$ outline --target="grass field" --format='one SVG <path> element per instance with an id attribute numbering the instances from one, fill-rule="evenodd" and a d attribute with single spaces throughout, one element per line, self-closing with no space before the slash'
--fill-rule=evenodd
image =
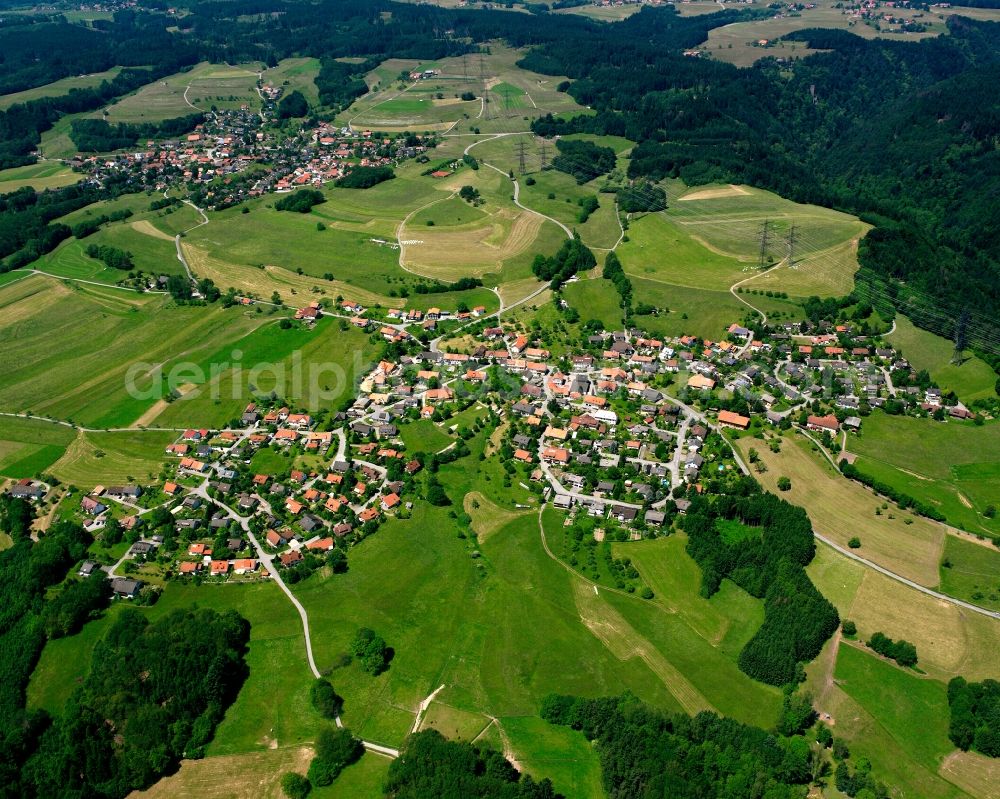
<path id="1" fill-rule="evenodd" d="M 119 290 L 65 283 L 38 275 L 0 288 L 0 336 L 19 356 L 0 363 L 0 408 L 7 411 L 26 411 L 74 421 L 91 427 L 121 427 L 133 424 L 158 398 L 143 397 L 143 392 L 151 387 L 153 365 L 163 364 L 165 375 L 178 360 L 197 362 L 261 324 L 262 318 L 236 309 L 177 307 L 162 297 L 143 296 Z M 126 381 L 131 366 L 138 361 L 148 364 L 133 375 L 138 396 L 132 396 Z"/>
<path id="2" fill-rule="evenodd" d="M 942 423 L 931 420 L 875 413 L 866 419 L 860 435 L 849 441 L 849 448 L 860 456 L 855 463 L 860 470 L 938 508 L 951 524 L 979 534 L 1000 535 L 1000 519 L 984 516 L 983 511 L 1000 500 L 1000 425 L 995 421 L 979 427 L 969 422 L 951 421 Z"/>
<path id="3" fill-rule="evenodd" d="M 797 204 L 766 191 L 744 186 L 712 186 L 689 189 L 675 182 L 668 187 L 669 207 L 665 212 L 644 215 L 632 221 L 618 252 L 626 272 L 634 276 L 692 288 L 720 290 L 753 276 L 758 261 L 760 228 L 767 220 L 771 244 L 767 253 L 775 264 L 784 264 L 788 254 L 787 236 L 795 225 L 794 269 L 785 264 L 752 280 L 750 287 L 766 290 L 783 291 L 793 296 L 828 296 L 849 293 L 857 267 L 856 240 L 865 232 L 866 226 L 853 217 L 824 208 Z"/>
<path id="4" fill-rule="evenodd" d="M 309 103 L 316 105 L 319 101 L 318 90 L 315 83 L 315 78 L 319 75 L 320 61 L 316 58 L 288 58 L 281 61 L 276 67 L 265 70 L 262 75 L 264 84 L 269 83 L 284 89 L 285 95 L 295 91 L 300 91 Z"/>
<path id="5" fill-rule="evenodd" d="M 148 84 L 110 106 L 107 119 L 110 123 L 127 122 L 132 123 L 157 121 L 209 110 L 212 105 L 222 109 L 237 108 L 244 104 L 252 108 L 260 108 L 260 99 L 255 89 L 258 65 L 241 66 L 215 65 L 202 62 L 191 69 Z"/>
<path id="6" fill-rule="evenodd" d="M 252 623 L 248 661 L 250 675 L 234 704 L 223 719 L 208 750 L 210 757 L 268 750 L 277 747 L 293 747 L 309 743 L 324 721 L 313 711 L 309 702 L 310 673 L 307 665 L 301 624 L 293 607 L 274 584 L 195 586 L 191 584 L 176 583 L 169 585 L 156 605 L 143 611 L 151 618 L 157 618 L 175 609 L 196 605 L 220 610 L 235 609 Z M 107 629 L 114 614 L 114 610 L 102 619 L 88 623 L 80 634 L 47 644 L 29 687 L 29 705 L 58 712 L 76 681 L 85 675 L 93 648 Z"/>
<path id="7" fill-rule="evenodd" d="M 953 364 L 954 344 L 949 340 L 917 327 L 900 314 L 896 316 L 896 330 L 886 338 L 917 370 L 927 370 L 933 379 L 944 390 L 954 391 L 961 400 L 968 403 L 980 398 L 994 397 L 997 375 L 986 363 L 969 352 L 965 353 L 965 360 L 960 364 Z"/>
<path id="8" fill-rule="evenodd" d="M 853 755 L 869 757 L 881 778 L 905 795 L 935 797 L 966 797 L 956 786 L 968 788 L 972 796 L 991 796 L 990 790 L 982 790 L 996 778 L 996 761 L 953 753 L 941 759 L 951 746 L 940 735 L 949 711 L 940 705 L 945 683 L 958 672 L 972 680 L 992 673 L 991 654 L 999 630 L 994 620 L 960 611 L 953 605 L 936 601 L 845 558 L 822 543 L 807 571 L 821 592 L 835 603 L 842 617 L 857 621 L 861 640 L 878 631 L 916 643 L 921 668 L 935 679 L 924 679 L 841 643 L 837 659 L 834 640 L 828 643 L 820 657 L 809 666 L 807 688 L 813 692 L 817 709 L 833 715 L 834 734 L 848 739 Z"/>
<path id="9" fill-rule="evenodd" d="M 634 303 L 646 302 L 661 310 L 668 309 L 668 313 L 642 317 L 639 321 L 642 327 L 655 334 L 669 336 L 689 334 L 716 341 L 724 336 L 726 328 L 734 322 L 738 322 L 753 311 L 726 290 L 711 290 L 687 287 L 632 276 Z M 748 300 L 768 314 L 769 320 L 800 318 L 802 309 L 791 301 L 749 295 Z"/>
<path id="10" fill-rule="evenodd" d="M 555 790 L 569 799 L 599 799 L 604 796 L 599 760 L 595 750 L 581 733 L 570 728 L 552 725 L 536 717 L 508 717 L 501 719 L 501 723 L 522 768 L 537 779 L 549 778 L 553 783 Z"/>
<path id="11" fill-rule="evenodd" d="M 566 302 L 580 313 L 581 320 L 586 323 L 592 319 L 599 319 L 607 330 L 621 329 L 623 322 L 622 310 L 620 306 L 620 297 L 610 281 L 603 278 L 577 280 L 564 286 L 563 295 Z"/>
<path id="12" fill-rule="evenodd" d="M 949 12 L 922 13 L 905 9 L 895 15 L 931 24 L 931 29 L 921 33 L 890 33 L 887 27 L 881 32 L 863 22 L 849 17 L 846 11 L 836 6 L 834 0 L 818 0 L 816 8 L 804 10 L 797 14 L 756 21 L 735 23 L 711 30 L 705 43 L 699 48 L 715 58 L 744 68 L 764 57 L 788 58 L 803 57 L 814 52 L 801 42 L 775 42 L 773 47 L 759 47 L 754 44 L 759 40 L 775 40 L 793 31 L 817 27 L 845 30 L 864 38 L 883 38 L 895 41 L 913 41 L 945 33 L 944 18 Z"/>
<path id="13" fill-rule="evenodd" d="M 0 417 L 0 475 L 15 478 L 29 477 L 43 471 L 47 471 L 52 464 L 59 460 L 75 437 L 74 431 L 67 427 L 37 420 L 6 417 Z"/>
<path id="14" fill-rule="evenodd" d="M 434 423 L 428 420 L 417 420 L 399 426 L 399 436 L 405 444 L 408 453 L 414 453 L 418 452 L 433 453 L 438 451 L 452 443 L 453 439 Z"/>
<path id="15" fill-rule="evenodd" d="M 812 444 L 801 435 L 785 436 L 778 454 L 756 442 L 760 459 L 768 469 L 757 478 L 767 488 L 777 494 L 776 482 L 780 476 L 790 477 L 792 488 L 782 494 L 789 501 L 805 508 L 816 530 L 843 546 L 855 535 L 861 539 L 860 555 L 920 584 L 933 587 L 939 583 L 938 568 L 944 543 L 944 529 L 928 520 L 891 508 L 876 516 L 875 509 L 882 504 L 879 498 L 863 487 L 842 477 L 817 453 L 811 451 Z M 743 437 L 737 444 L 744 457 L 755 441 Z"/>
<path id="16" fill-rule="evenodd" d="M 84 251 L 89 245 L 109 245 L 131 253 L 135 268 L 151 275 L 168 274 L 183 274 L 183 267 L 177 259 L 174 242 L 170 236 L 161 232 L 147 221 L 129 221 L 105 227 L 83 240 L 67 239 L 58 247 L 35 262 L 34 268 L 56 275 L 103 282 L 113 285 L 128 273 L 106 267 L 101 261 L 88 257 Z"/>
<path id="17" fill-rule="evenodd" d="M 174 432 L 140 431 L 123 431 L 119 432 L 80 432 L 75 440 L 69 444 L 64 455 L 49 467 L 51 473 L 65 483 L 76 485 L 87 490 L 98 484 L 147 483 L 156 480 L 163 467 L 165 447 L 177 437 Z"/>
<path id="18" fill-rule="evenodd" d="M 945 543 L 941 572 L 941 590 L 953 596 L 993 609 L 1000 609 L 1000 552 L 993 547 L 987 547 L 949 535 Z"/>
<path id="19" fill-rule="evenodd" d="M 0 194 L 10 193 L 26 186 L 30 186 L 37 191 L 56 188 L 74 184 L 81 179 L 81 175 L 72 171 L 69 167 L 59 162 L 43 161 L 31 165 L 0 170 Z"/>
<path id="20" fill-rule="evenodd" d="M 391 58 L 366 76 L 370 92 L 337 117 L 338 121 L 358 129 L 375 129 L 383 131 L 415 130 L 469 132 L 478 128 L 482 133 L 524 130 L 526 120 L 549 113 L 587 112 L 567 94 L 555 90 L 564 77 L 537 74 L 517 67 L 515 63 L 524 53 L 493 41 L 489 52 L 480 57 L 454 57 L 431 62 Z M 415 83 L 399 80 L 400 72 L 427 69 L 438 69 L 439 75 Z M 460 94 L 470 90 L 477 99 L 462 102 Z"/>
<path id="21" fill-rule="evenodd" d="M 12 105 L 46 97 L 56 97 L 68 94 L 71 89 L 98 87 L 103 80 L 111 81 L 120 71 L 121 67 L 115 67 L 107 71 L 65 78 L 51 83 L 22 91 L 4 95 L 0 95 L 0 110 L 5 110 Z"/>
<path id="22" fill-rule="evenodd" d="M 328 318 L 319 322 L 312 330 L 296 326 L 283 331 L 273 322 L 262 325 L 240 338 L 218 346 L 194 361 L 205 378 L 193 380 L 199 386 L 167 406 L 155 419 L 154 426 L 185 427 L 195 424 L 222 426 L 237 416 L 252 396 L 251 385 L 258 392 L 276 391 L 279 396 L 315 411 L 341 398 L 345 392 L 352 392 L 356 383 L 369 370 L 375 350 L 368 337 L 356 328 L 341 329 L 336 320 Z M 214 365 L 216 376 L 211 377 Z"/>

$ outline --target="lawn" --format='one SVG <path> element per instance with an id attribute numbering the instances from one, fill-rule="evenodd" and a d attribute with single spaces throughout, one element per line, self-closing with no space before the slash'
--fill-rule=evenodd
<path id="1" fill-rule="evenodd" d="M 859 455 L 856 464 L 860 470 L 938 508 L 951 524 L 978 534 L 1000 535 L 1000 519 L 983 515 L 990 505 L 997 506 L 1000 490 L 1000 422 L 991 422 L 979 427 L 970 422 L 952 421 L 946 422 L 876 413 L 866 418 L 860 435 L 849 440 L 849 449 Z"/>
<path id="2" fill-rule="evenodd" d="M 941 572 L 941 590 L 946 593 L 991 609 L 1000 610 L 1000 552 L 994 547 L 960 539 L 955 536 L 948 536 L 945 543 Z"/>
<path id="3" fill-rule="evenodd" d="M 953 342 L 914 325 L 905 317 L 897 314 L 895 331 L 885 338 L 918 370 L 927 370 L 932 378 L 945 391 L 954 391 L 962 401 L 968 403 L 977 399 L 994 397 L 997 375 L 986 363 L 969 352 L 964 353 L 965 360 L 960 364 L 951 363 L 955 352 Z"/>
<path id="4" fill-rule="evenodd" d="M 406 447 L 408 454 L 419 452 L 432 453 L 437 452 L 451 444 L 454 440 L 440 427 L 430 420 L 418 420 L 399 425 L 399 435 Z"/>

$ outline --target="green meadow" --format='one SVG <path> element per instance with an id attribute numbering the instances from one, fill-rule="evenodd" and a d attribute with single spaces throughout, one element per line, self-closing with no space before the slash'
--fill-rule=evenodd
<path id="1" fill-rule="evenodd" d="M 938 508 L 951 524 L 979 534 L 1000 535 L 1000 518 L 984 515 L 988 508 L 997 505 L 1000 491 L 1000 423 L 992 422 L 979 426 L 971 422 L 952 420 L 946 422 L 876 413 L 866 418 L 860 434 L 849 441 L 849 449 L 859 455 L 856 464 L 860 470 Z"/>
<path id="2" fill-rule="evenodd" d="M 940 590 L 951 595 L 994 610 L 1000 609 L 1000 552 L 993 546 L 967 541 L 954 536 L 948 536 L 945 540 L 944 552 L 942 557 Z"/>
<path id="3" fill-rule="evenodd" d="M 996 374 L 988 365 L 970 352 L 965 352 L 962 364 L 953 363 L 954 345 L 951 341 L 915 326 L 904 316 L 896 315 L 896 330 L 886 338 L 917 370 L 927 370 L 932 378 L 944 391 L 953 390 L 962 401 L 968 403 L 981 398 L 995 397 Z"/>
<path id="4" fill-rule="evenodd" d="M 106 71 L 65 78 L 33 88 L 0 96 L 0 110 L 5 110 L 12 105 L 27 102 L 45 97 L 56 97 L 68 94 L 73 89 L 98 87 L 104 80 L 112 80 L 120 71 L 121 67 L 115 67 Z"/>
<path id="5" fill-rule="evenodd" d="M 62 282 L 38 275 L 9 285 L 0 290 L 0 335 L 20 356 L 0 363 L 0 409 L 46 415 L 94 427 L 121 427 L 133 424 L 155 401 L 141 396 L 149 388 L 154 365 L 162 364 L 167 371 L 176 360 L 195 361 L 219 348 L 219 341 L 234 340 L 261 323 L 261 319 L 237 309 L 178 307 L 162 297 L 145 296 L 119 290 Z M 130 369 L 141 398 L 132 397 L 126 384 Z M 133 368 L 136 362 L 146 362 L 147 367 Z"/>
<path id="6" fill-rule="evenodd" d="M 0 417 L 0 475 L 15 478 L 31 477 L 38 473 L 46 471 L 64 455 L 67 446 L 75 439 L 75 432 L 68 427 L 38 420 L 9 417 Z"/>
<path id="7" fill-rule="evenodd" d="M 81 179 L 81 175 L 72 171 L 69 167 L 59 162 L 43 161 L 30 165 L 0 170 L 0 194 L 10 193 L 29 185 L 36 191 L 58 188 L 76 183 Z"/>

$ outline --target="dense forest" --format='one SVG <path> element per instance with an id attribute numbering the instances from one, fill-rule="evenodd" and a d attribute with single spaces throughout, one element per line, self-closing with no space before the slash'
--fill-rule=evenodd
<path id="1" fill-rule="evenodd" d="M 992 757 L 1000 757 L 1000 682 L 988 679 L 980 683 L 971 683 L 960 677 L 954 677 L 948 685 L 948 699 L 951 714 L 949 736 L 954 744 L 964 751 L 973 750 Z"/>
<path id="2" fill-rule="evenodd" d="M 774 685 L 783 685 L 798 681 L 802 664 L 812 660 L 839 625 L 837 610 L 817 590 L 804 570 L 815 555 L 815 544 L 810 521 L 804 510 L 760 490 L 750 478 L 741 482 L 742 495 L 696 496 L 683 520 L 683 527 L 689 537 L 687 551 L 702 569 L 702 594 L 709 597 L 717 591 L 723 579 L 727 577 L 752 595 L 764 599 L 765 621 L 739 654 L 739 668 L 755 679 Z M 736 541 L 725 541 L 718 528 L 718 520 L 735 520 L 745 527 L 747 534 Z"/>
<path id="3" fill-rule="evenodd" d="M 447 740 L 437 730 L 429 729 L 407 737 L 399 758 L 392 762 L 384 786 L 385 794 L 396 799 L 493 799 L 557 799 L 562 796 L 555 793 L 549 780 L 536 782 L 528 775 L 522 775 L 499 752 L 467 743 Z"/>
<path id="4" fill-rule="evenodd" d="M 244 660 L 250 624 L 233 610 L 220 613 L 210 609 L 177 610 L 151 623 L 139 609 L 124 609 L 94 650 L 88 676 L 67 702 L 66 711 L 41 734 L 36 751 L 30 756 L 22 772 L 21 797 L 124 797 L 134 790 L 143 789 L 177 767 L 182 757 L 201 757 L 228 705 L 234 700 L 248 672 Z"/>
<path id="5" fill-rule="evenodd" d="M 771 799 L 799 799 L 813 775 L 809 743 L 801 736 L 783 737 L 705 711 L 692 718 L 682 714 L 666 715 L 648 708 L 633 698 L 582 699 L 566 696 L 550 696 L 543 702 L 542 715 L 547 721 L 580 730 L 589 742 L 594 740 L 600 759 L 605 792 L 616 799 L 640 799 L 646 797 L 669 797 L 673 799 L 703 799 L 707 797 L 734 797 L 765 796 Z"/>

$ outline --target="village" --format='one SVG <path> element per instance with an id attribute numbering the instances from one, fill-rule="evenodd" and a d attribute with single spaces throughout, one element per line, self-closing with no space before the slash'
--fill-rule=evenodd
<path id="1" fill-rule="evenodd" d="M 876 337 L 855 333 L 851 325 L 803 321 L 755 331 L 734 322 L 718 342 L 687 336 L 659 340 L 634 329 L 587 334 L 576 349 L 556 356 L 525 329 L 483 316 L 483 309 L 455 315 L 461 326 L 430 341 L 428 332 L 453 313 L 434 309 L 418 318 L 389 310 L 389 316 L 420 327 L 417 336 L 370 318 L 368 308 L 344 302 L 338 310 L 383 343 L 384 356 L 361 380 L 357 395 L 343 410 L 316 417 L 270 396 L 248 403 L 235 429 L 186 429 L 166 448 L 163 481 L 152 485 L 95 486 L 83 492 L 70 511 L 99 539 L 126 547 L 114 563 L 84 562 L 81 575 L 104 569 L 119 597 L 153 602 L 165 579 L 299 581 L 318 569 L 345 570 L 351 546 L 372 535 L 389 516 L 408 517 L 415 501 L 435 502 L 442 489 L 434 476 L 437 466 L 467 453 L 468 413 L 476 410 L 474 427 L 488 429 L 508 480 L 516 480 L 557 509 L 599 520 L 595 536 L 624 540 L 654 537 L 687 509 L 692 493 L 716 492 L 751 470 L 730 444 L 732 437 L 760 435 L 767 427 L 799 428 L 836 457 L 872 410 L 969 419 L 973 412 L 934 385 Z M 401 434 L 410 424 L 431 424 L 457 437 L 438 451 L 408 450 Z M 41 504 L 51 488 L 44 481 L 25 479 L 8 488 L 10 494 Z M 311 325 L 324 311 L 314 303 L 295 314 L 300 324 Z M 278 466 L 258 470 L 253 464 L 267 461 Z"/>
<path id="2" fill-rule="evenodd" d="M 245 104 L 237 109 L 214 109 L 205 113 L 203 122 L 181 139 L 146 140 L 144 149 L 108 155 L 77 156 L 68 163 L 77 171 L 85 172 L 93 184 L 102 185 L 112 177 L 131 191 L 178 192 L 206 210 L 220 210 L 269 193 L 287 193 L 299 188 L 320 187 L 344 177 L 357 167 L 395 166 L 404 159 L 420 157 L 433 142 L 413 135 L 383 136 L 325 122 L 297 128 L 276 124 L 276 105 L 284 90 L 264 83 L 257 88 L 264 104 L 259 113 Z"/>

